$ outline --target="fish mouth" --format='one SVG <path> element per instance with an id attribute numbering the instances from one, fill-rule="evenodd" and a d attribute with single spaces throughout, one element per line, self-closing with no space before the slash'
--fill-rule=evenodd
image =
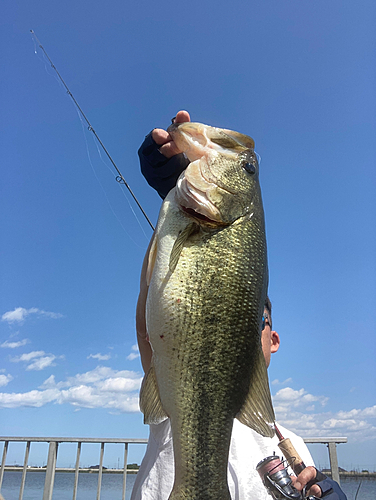
<path id="1" fill-rule="evenodd" d="M 202 223 L 215 226 L 225 224 L 218 209 L 208 198 L 207 192 L 211 189 L 218 187 L 208 182 L 201 176 L 201 179 L 196 183 L 190 178 L 189 173 L 191 172 L 184 171 L 179 178 L 176 185 L 175 197 L 178 204 L 182 211 Z M 208 189 L 204 190 L 203 191 L 202 186 L 206 184 Z M 201 184 L 201 190 L 196 184 Z"/>
<path id="2" fill-rule="evenodd" d="M 198 219 L 198 220 L 211 225 L 217 225 L 217 222 L 210 219 L 204 215 L 197 212 L 191 208 L 187 208 L 181 205 L 182 206 L 180 206 L 183 212 L 184 212 L 191 217 Z"/>

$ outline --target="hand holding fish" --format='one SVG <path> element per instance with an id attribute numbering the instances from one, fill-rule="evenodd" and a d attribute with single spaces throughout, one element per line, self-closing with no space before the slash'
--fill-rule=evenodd
<path id="1" fill-rule="evenodd" d="M 158 149 L 166 158 L 170 158 L 177 154 L 182 153 L 182 151 L 176 144 L 167 131 L 163 129 L 155 128 L 152 133 L 152 138 L 157 144 L 162 146 Z M 177 114 L 173 122 L 177 124 L 191 121 L 190 120 L 190 116 L 187 111 L 181 110 Z"/>

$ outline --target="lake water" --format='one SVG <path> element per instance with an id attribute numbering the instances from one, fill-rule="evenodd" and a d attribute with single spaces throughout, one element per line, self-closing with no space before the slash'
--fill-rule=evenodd
<path id="1" fill-rule="evenodd" d="M 101 500 L 121 500 L 122 496 L 123 480 L 122 474 L 114 474 L 104 473 L 102 477 Z M 72 499 L 73 495 L 74 479 L 74 473 L 66 473 L 60 472 L 55 474 L 54 488 L 52 500 L 67 500 Z M 42 500 L 45 477 L 45 472 L 28 472 L 26 478 L 23 500 Z M 77 500 L 95 500 L 97 491 L 98 474 L 94 473 L 80 473 L 78 483 Z M 21 481 L 22 476 L 22 472 L 13 472 L 5 471 L 1 492 L 5 500 L 18 500 Z M 136 476 L 136 474 L 127 474 L 126 496 L 126 500 L 129 500 Z"/>
<path id="2" fill-rule="evenodd" d="M 102 480 L 101 500 L 121 500 L 122 494 L 122 484 L 123 478 L 121 474 L 109 474 L 103 473 Z M 26 481 L 23 500 L 42 500 L 45 476 L 45 472 L 29 472 L 26 476 Z M 53 496 L 53 500 L 71 500 L 73 495 L 74 473 L 56 473 L 55 478 Z M 94 473 L 81 473 L 79 477 L 77 500 L 95 500 L 96 498 L 98 476 Z M 1 492 L 6 500 L 18 500 L 22 474 L 22 472 L 7 472 L 4 473 L 4 478 Z M 363 479 L 361 485 L 358 495 L 357 500 L 376 500 L 376 480 L 372 479 Z M 342 479 L 341 484 L 342 489 L 346 493 L 348 500 L 354 500 L 360 481 L 359 479 Z M 136 476 L 136 474 L 127 474 L 126 500 L 129 500 Z"/>

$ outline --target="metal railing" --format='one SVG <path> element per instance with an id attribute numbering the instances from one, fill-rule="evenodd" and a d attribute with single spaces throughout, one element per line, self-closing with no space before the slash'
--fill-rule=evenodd
<path id="1" fill-rule="evenodd" d="M 304 438 L 304 442 L 312 444 L 313 443 L 317 443 L 326 444 L 328 448 L 331 473 L 331 477 L 340 485 L 340 480 L 337 455 L 336 445 L 342 443 L 347 443 L 347 437 L 326 437 L 318 438 L 314 437 L 312 438 Z"/>
<path id="2" fill-rule="evenodd" d="M 128 448 L 128 444 L 147 444 L 148 439 L 123 439 L 109 438 L 105 439 L 97 438 L 71 438 L 49 437 L 0 437 L 0 442 L 4 442 L 0 473 L 0 493 L 4 475 L 4 471 L 7 469 L 5 466 L 8 449 L 10 442 L 26 442 L 26 446 L 19 496 L 19 500 L 22 500 L 24 491 L 31 443 L 38 442 L 44 442 L 49 443 L 44 489 L 43 492 L 43 500 L 52 500 L 52 496 L 56 469 L 57 455 L 59 444 L 64 443 L 77 443 L 77 451 L 75 468 L 70 470 L 75 473 L 73 492 L 73 500 L 77 498 L 78 481 L 80 469 L 79 465 L 81 453 L 82 444 L 93 443 L 100 444 L 100 450 L 99 465 L 98 469 L 94 469 L 98 474 L 97 494 L 96 499 L 100 500 L 102 481 L 104 449 L 106 444 L 124 444 L 124 466 L 122 471 L 123 477 L 122 500 L 125 500 Z"/>
<path id="3" fill-rule="evenodd" d="M 100 500 L 102 482 L 103 466 L 103 461 L 105 444 L 124 444 L 124 466 L 122 470 L 123 479 L 122 500 L 125 500 L 128 450 L 128 444 L 147 444 L 147 439 L 85 438 L 33 437 L 0 437 L 0 442 L 4 442 L 0 471 L 0 493 L 4 475 L 4 471 L 10 468 L 5 466 L 8 449 L 10 442 L 26 442 L 26 445 L 19 496 L 19 500 L 23 499 L 24 490 L 26 478 L 26 473 L 29 468 L 28 463 L 31 443 L 38 442 L 42 442 L 49 443 L 45 480 L 43 495 L 43 500 L 52 500 L 58 448 L 60 443 L 77 443 L 77 449 L 76 460 L 74 469 L 62 469 L 65 471 L 69 471 L 75 474 L 72 499 L 76 500 L 77 496 L 79 473 L 84 471 L 79 466 L 82 448 L 82 444 L 93 443 L 100 444 L 100 450 L 99 465 L 98 469 L 93 470 L 98 473 L 97 493 L 96 500 Z M 336 444 L 348 442 L 346 437 L 328 437 L 318 438 L 314 437 L 312 438 L 304 438 L 304 442 L 309 444 L 316 443 L 326 444 L 329 451 L 329 456 L 332 478 L 339 483 L 340 481 L 336 448 Z"/>

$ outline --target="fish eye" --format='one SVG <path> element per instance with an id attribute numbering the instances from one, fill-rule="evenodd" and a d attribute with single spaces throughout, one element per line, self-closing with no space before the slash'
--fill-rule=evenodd
<path id="1" fill-rule="evenodd" d="M 243 167 L 248 173 L 254 175 L 256 171 L 256 167 L 254 163 L 246 162 L 243 165 Z"/>

